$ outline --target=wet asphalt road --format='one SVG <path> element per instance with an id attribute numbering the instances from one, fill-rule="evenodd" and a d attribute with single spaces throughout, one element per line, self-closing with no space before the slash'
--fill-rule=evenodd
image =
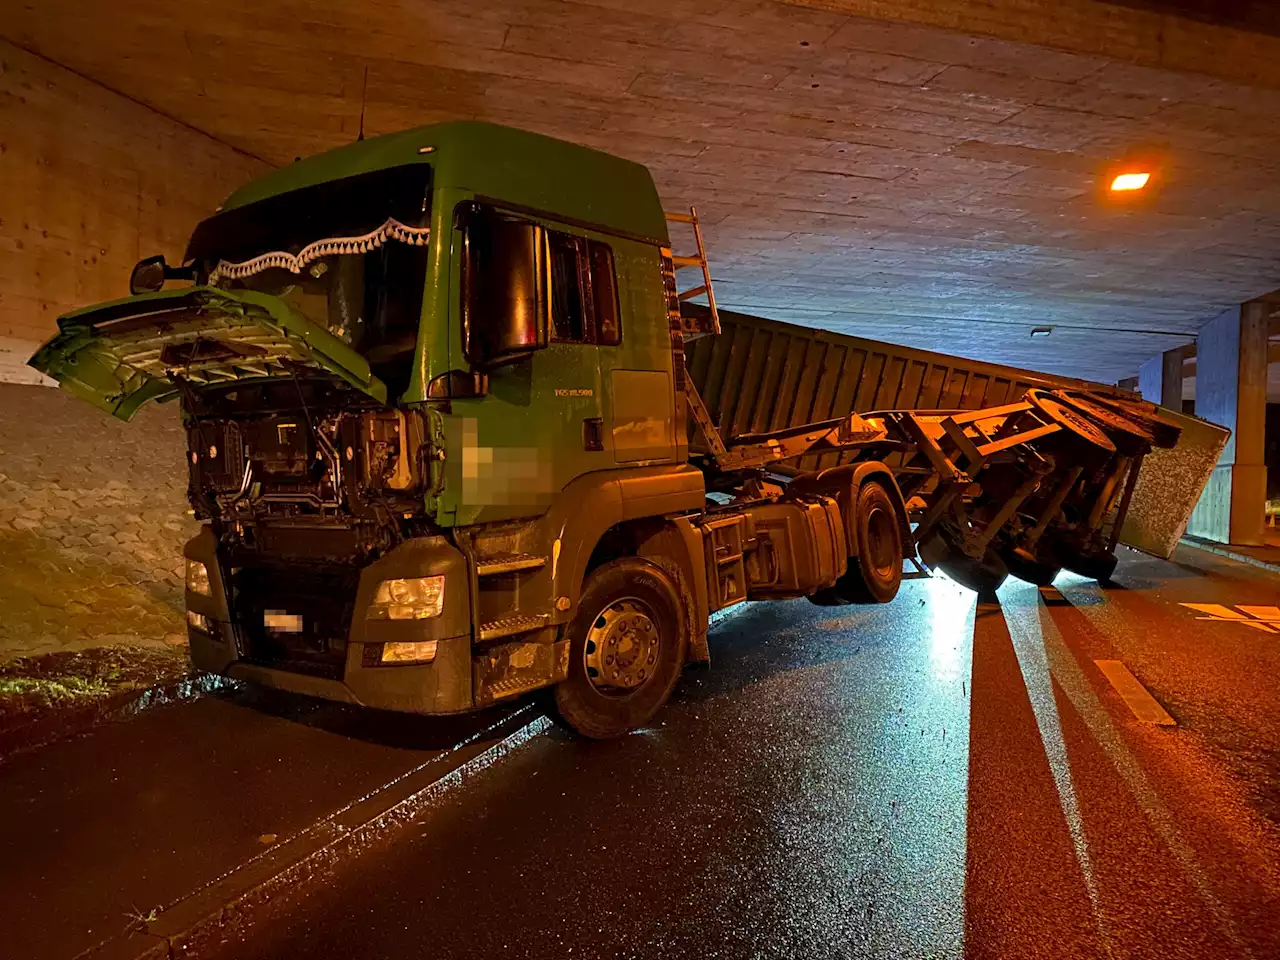
<path id="1" fill-rule="evenodd" d="M 225 956 L 246 957 L 1280 957 L 1280 629 L 1198 616 L 1249 616 L 1238 608 L 1280 604 L 1280 576 L 1182 548 L 1174 563 L 1127 553 L 1116 575 L 1117 587 L 1104 589 L 1065 573 L 1045 592 L 1011 579 L 996 605 L 941 579 L 909 583 L 888 607 L 816 608 L 804 602 L 751 606 L 714 631 L 711 670 L 689 670 L 673 701 L 651 729 L 612 743 L 581 742 L 561 732 L 537 738 L 453 794 L 387 848 L 354 860 L 332 884 L 226 945 Z M 1136 719 L 1093 662 L 1121 659 L 1179 723 L 1155 728 Z M 1222 604 L 1227 614 L 1184 607 L 1181 603 Z"/>
<path id="2" fill-rule="evenodd" d="M 66 960 L 114 937 L 154 909 L 159 912 L 370 792 L 425 765 L 447 760 L 462 743 L 480 737 L 512 709 L 506 707 L 466 717 L 439 719 L 383 713 L 245 687 L 161 707 L 0 763 L 0 931 L 0 957 L 27 960 Z"/>

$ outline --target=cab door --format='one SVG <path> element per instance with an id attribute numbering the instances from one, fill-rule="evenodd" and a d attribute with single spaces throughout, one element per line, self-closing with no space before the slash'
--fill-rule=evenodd
<path id="1" fill-rule="evenodd" d="M 513 214 L 486 207 L 483 217 L 463 218 L 455 231 L 454 250 L 461 253 L 457 305 L 462 333 L 455 356 L 451 342 L 450 366 L 458 370 L 478 369 L 474 346 L 488 338 L 498 344 L 499 363 L 478 365 L 487 369 L 487 386 L 476 396 L 454 396 L 446 422 L 449 449 L 460 451 L 445 471 L 451 481 L 440 505 L 464 524 L 540 515 L 569 482 L 580 475 L 614 466 L 611 434 L 605 427 L 598 338 L 611 336 L 607 322 L 598 323 L 593 304 L 589 239 Z M 503 286 L 514 291 L 507 303 L 469 319 L 465 307 L 476 297 Z M 523 248 L 511 257 L 501 248 L 504 234 L 525 238 L 534 263 L 522 264 Z M 536 313 L 536 335 L 529 317 L 517 317 L 509 330 L 480 329 L 481 324 L 505 323 L 506 314 Z M 492 217 L 500 224 L 497 233 L 481 242 L 481 231 L 492 231 Z M 509 275 L 529 266 L 529 279 Z M 499 245 L 487 253 L 483 243 Z"/>

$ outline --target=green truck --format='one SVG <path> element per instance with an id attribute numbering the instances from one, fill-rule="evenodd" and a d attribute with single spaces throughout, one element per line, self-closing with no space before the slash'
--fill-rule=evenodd
<path id="1" fill-rule="evenodd" d="M 999 396 L 857 412 L 852 393 L 811 421 L 793 412 L 764 429 L 716 424 L 690 375 L 689 357 L 721 329 L 695 214 L 675 218 L 694 231 L 696 255 L 673 255 L 666 216 L 645 167 L 577 145 L 490 124 L 457 121 L 364 140 L 273 172 L 237 191 L 193 232 L 181 267 L 152 256 L 134 267 L 129 298 L 70 313 L 31 363 L 77 395 L 126 421 L 147 401 L 179 401 L 189 442 L 190 500 L 203 529 L 187 546 L 187 616 L 193 665 L 207 671 L 315 696 L 424 715 L 466 712 L 540 688 L 551 688 L 559 716 L 586 737 L 612 737 L 644 725 L 666 701 L 687 661 L 707 659 L 708 616 L 745 600 L 809 597 L 814 603 L 887 602 L 897 593 L 906 560 L 918 575 L 936 563 L 979 589 L 992 589 L 1008 571 L 1042 582 L 1064 566 L 1106 578 L 1144 455 L 1177 442 L 1178 429 L 1130 395 L 1064 380 L 1029 380 Z M 826 375 L 799 362 L 788 384 L 756 388 L 785 392 Z M 700 270 L 704 283 L 681 292 L 675 277 L 686 266 Z"/>

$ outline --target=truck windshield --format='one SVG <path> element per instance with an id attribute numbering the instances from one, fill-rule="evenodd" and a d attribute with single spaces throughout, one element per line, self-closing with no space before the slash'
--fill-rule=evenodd
<path id="1" fill-rule="evenodd" d="M 230 289 L 250 289 L 282 297 L 313 321 L 323 324 L 366 357 L 377 376 L 396 394 L 406 386 L 418 330 L 425 281 L 430 203 L 430 166 L 419 164 L 364 174 L 298 189 L 220 213 L 199 223 L 188 246 L 186 259 L 197 263 L 199 273 L 207 282 Z"/>

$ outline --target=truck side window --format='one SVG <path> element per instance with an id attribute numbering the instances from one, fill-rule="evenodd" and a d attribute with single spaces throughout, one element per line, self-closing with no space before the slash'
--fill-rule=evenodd
<path id="1" fill-rule="evenodd" d="M 616 345 L 620 343 L 621 337 L 616 277 L 612 250 L 607 244 L 594 240 L 589 242 L 589 269 L 596 337 L 596 342 L 602 345 Z"/>
<path id="2" fill-rule="evenodd" d="M 550 248 L 552 283 L 552 339 L 556 341 L 586 343 L 592 340 L 584 308 L 583 272 L 581 262 L 582 241 L 574 237 L 557 233 L 550 233 Z"/>
<path id="3" fill-rule="evenodd" d="M 590 344 L 617 345 L 621 338 L 616 272 L 611 248 L 605 243 L 559 233 L 549 233 L 552 283 L 552 339 L 556 341 Z"/>

